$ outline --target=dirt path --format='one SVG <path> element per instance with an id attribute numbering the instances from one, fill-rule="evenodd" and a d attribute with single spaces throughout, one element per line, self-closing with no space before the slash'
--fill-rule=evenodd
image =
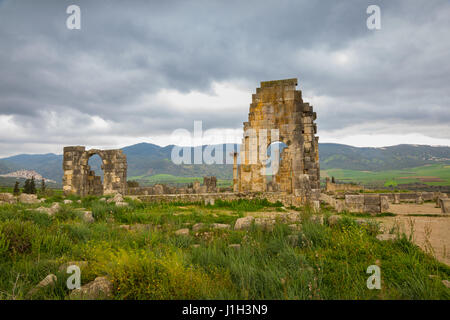
<path id="1" fill-rule="evenodd" d="M 413 229 L 413 242 L 422 248 L 425 252 L 432 252 L 436 258 L 440 261 L 450 265 L 450 215 L 443 215 L 438 217 L 426 215 L 441 215 L 440 208 L 435 208 L 433 203 L 426 203 L 421 205 L 413 204 L 408 204 L 390 205 L 389 211 L 398 215 L 395 217 L 386 217 L 376 218 L 376 220 L 381 222 L 384 230 L 389 230 L 395 226 L 399 227 L 401 232 L 403 232 L 409 236 Z M 418 216 L 407 216 L 413 214 Z"/>

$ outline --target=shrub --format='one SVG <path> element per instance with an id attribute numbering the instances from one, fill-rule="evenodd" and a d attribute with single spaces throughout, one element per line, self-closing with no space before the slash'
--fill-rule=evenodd
<path id="1" fill-rule="evenodd" d="M 62 221 L 73 220 L 77 218 L 77 214 L 73 209 L 68 206 L 64 205 L 62 205 L 60 209 L 54 214 L 54 218 L 59 221 Z"/>
<path id="2" fill-rule="evenodd" d="M 0 230 L 0 257 L 4 256 L 7 252 L 9 248 L 9 240 L 6 235 L 4 235 Z"/>
<path id="3" fill-rule="evenodd" d="M 301 246 L 304 247 L 314 248 L 317 247 L 324 247 L 330 244 L 332 239 L 331 235 L 331 231 L 329 227 L 324 226 L 310 221 L 307 221 L 302 224 L 302 230 L 300 234 Z"/>
<path id="4" fill-rule="evenodd" d="M 8 251 L 14 255 L 18 254 L 22 254 L 31 252 L 32 246 L 32 240 L 36 232 L 36 227 L 30 222 L 24 222 L 14 220 L 10 221 L 6 221 L 0 225 L 0 231 L 4 240 L 9 242 Z"/>
<path id="5" fill-rule="evenodd" d="M 218 275 L 211 277 L 199 269 L 185 263 L 181 254 L 174 252 L 159 256 L 149 251 L 141 250 L 131 252 L 120 249 L 111 253 L 107 261 L 100 261 L 94 266 L 112 277 L 116 294 L 116 298 L 125 299 L 198 299 L 214 297 L 214 292 L 219 291 L 228 284 L 228 279 L 221 279 Z"/>

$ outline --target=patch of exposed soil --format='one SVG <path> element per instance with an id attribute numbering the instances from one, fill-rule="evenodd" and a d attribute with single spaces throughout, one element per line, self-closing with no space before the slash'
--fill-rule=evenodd
<path id="1" fill-rule="evenodd" d="M 441 209 L 437 207 L 436 207 L 435 203 L 425 203 L 420 205 L 412 203 L 403 203 L 401 204 L 389 204 L 389 212 L 391 212 L 398 215 L 419 214 L 431 214 L 435 215 L 437 214 L 441 214 Z"/>
<path id="2" fill-rule="evenodd" d="M 408 235 L 413 234 L 413 242 L 423 249 L 424 251 L 432 254 L 440 261 L 450 266 L 450 215 L 443 215 L 439 217 L 425 216 L 428 214 L 437 214 L 441 215 L 441 208 L 435 208 L 434 203 L 426 203 L 421 205 L 415 204 L 408 204 L 390 205 L 389 211 L 399 215 L 395 217 L 384 217 L 376 218 L 377 221 L 380 221 L 384 230 L 390 230 L 394 227 L 398 227 L 400 231 Z M 419 216 L 408 216 L 408 214 L 414 214 Z"/>

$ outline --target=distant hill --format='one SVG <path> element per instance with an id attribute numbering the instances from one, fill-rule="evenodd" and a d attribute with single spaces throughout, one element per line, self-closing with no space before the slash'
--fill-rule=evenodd
<path id="1" fill-rule="evenodd" d="M 362 148 L 339 144 L 324 143 L 319 145 L 319 152 L 321 169 L 342 169 L 362 171 L 379 171 L 403 169 L 438 163 L 450 164 L 450 147 L 444 146 L 435 147 L 424 145 L 402 145 L 380 148 Z M 173 146 L 162 147 L 147 143 L 140 143 L 122 148 L 127 157 L 128 163 L 128 176 L 140 179 L 158 174 L 168 174 L 183 177 L 201 177 L 207 175 L 213 175 L 221 179 L 232 179 L 232 165 L 175 165 L 170 159 Z M 58 182 L 62 181 L 62 155 L 49 154 L 35 155 L 22 154 L 16 156 L 0 159 L 0 175 L 23 169 L 36 171 L 44 177 Z M 100 159 L 96 157 L 90 161 L 91 168 L 98 173 L 100 172 Z M 239 145 L 229 145 L 230 149 L 233 147 L 239 150 Z M 193 161 L 194 148 L 192 148 L 191 155 Z M 207 147 L 203 145 L 203 150 Z M 225 157 L 225 147 L 223 151 Z"/>
<path id="2" fill-rule="evenodd" d="M 392 170 L 416 167 L 429 164 L 444 163 L 450 163 L 450 147 L 444 146 L 437 147 L 425 145 L 409 145 L 405 144 L 394 146 L 379 148 L 355 147 L 339 144 L 324 143 L 319 145 L 319 153 L 321 169 L 343 169 L 356 170 L 377 171 Z"/>

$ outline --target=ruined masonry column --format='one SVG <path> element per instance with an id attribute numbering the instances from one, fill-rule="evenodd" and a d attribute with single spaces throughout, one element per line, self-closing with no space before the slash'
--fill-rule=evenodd
<path id="1" fill-rule="evenodd" d="M 237 158 L 238 154 L 239 153 L 235 152 L 233 154 L 233 192 L 238 192 L 238 173 Z"/>

